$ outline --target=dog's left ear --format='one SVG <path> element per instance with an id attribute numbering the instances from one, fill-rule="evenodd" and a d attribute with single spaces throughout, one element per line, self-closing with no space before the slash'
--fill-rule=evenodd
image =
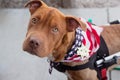
<path id="1" fill-rule="evenodd" d="M 25 7 L 29 7 L 30 13 L 33 14 L 39 7 L 43 6 L 47 6 L 43 1 L 39 0 L 32 0 L 28 2 L 25 4 Z"/>
<path id="2" fill-rule="evenodd" d="M 71 16 L 66 16 L 67 29 L 70 33 L 71 32 L 74 31 L 77 27 L 81 27 L 81 28 L 84 32 L 86 29 L 86 24 L 84 23 L 78 18 Z"/>

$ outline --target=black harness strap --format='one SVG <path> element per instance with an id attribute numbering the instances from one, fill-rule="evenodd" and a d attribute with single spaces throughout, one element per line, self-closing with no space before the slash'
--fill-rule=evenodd
<path id="1" fill-rule="evenodd" d="M 102 36 L 100 36 L 100 47 L 97 52 L 97 60 L 101 59 L 105 57 L 109 56 L 109 51 L 107 46 Z"/>
<path id="2" fill-rule="evenodd" d="M 109 53 L 108 48 L 102 36 L 100 36 L 100 47 L 97 52 L 97 60 L 102 59 L 103 59 L 108 56 L 109 56 Z M 95 70 L 96 70 L 98 74 L 97 75 L 99 79 L 100 80 L 104 80 L 106 79 L 102 79 L 102 74 L 101 73 L 102 69 L 107 69 L 107 67 L 100 67 L 102 68 L 97 67 L 97 66 L 96 64 Z M 103 66 L 104 66 L 104 65 L 103 64 Z"/>
<path id="3" fill-rule="evenodd" d="M 103 38 L 101 37 L 103 36 L 100 36 L 100 40 L 101 42 L 99 50 L 93 55 L 90 57 L 89 62 L 86 63 L 86 64 L 74 66 L 72 66 L 74 67 L 65 65 L 61 62 L 54 62 L 50 61 L 50 63 L 52 66 L 53 67 L 60 72 L 65 72 L 67 70 L 74 70 L 72 71 L 80 70 L 88 68 L 96 70 L 98 74 L 97 73 L 97 78 L 98 76 L 99 80 L 104 80 L 102 79 L 101 70 L 103 69 L 98 68 L 96 64 L 96 61 L 100 59 L 104 59 L 104 57 L 109 56 L 109 52 L 106 44 Z"/>
<path id="4" fill-rule="evenodd" d="M 80 70 L 88 68 L 92 69 L 96 68 L 94 67 L 95 65 L 94 61 L 95 63 L 96 60 L 96 54 L 95 54 L 88 60 L 90 61 L 86 63 L 86 64 L 74 66 L 69 66 L 65 65 L 61 62 L 58 63 L 50 61 L 52 62 L 50 63 L 52 63 L 54 68 L 59 71 L 61 72 L 65 72 L 67 70 L 72 70 L 77 71 L 75 70 Z"/>

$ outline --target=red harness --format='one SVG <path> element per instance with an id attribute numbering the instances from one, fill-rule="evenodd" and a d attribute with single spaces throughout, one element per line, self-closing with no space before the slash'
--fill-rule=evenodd
<path id="1" fill-rule="evenodd" d="M 102 80 L 107 80 L 107 69 L 105 68 L 101 70 L 101 74 Z"/>

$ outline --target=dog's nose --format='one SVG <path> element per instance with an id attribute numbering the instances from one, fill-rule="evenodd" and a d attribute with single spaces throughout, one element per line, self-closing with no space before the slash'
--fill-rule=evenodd
<path id="1" fill-rule="evenodd" d="M 38 48 L 40 44 L 38 39 L 31 37 L 33 38 L 30 38 L 29 44 L 32 49 L 34 49 Z"/>

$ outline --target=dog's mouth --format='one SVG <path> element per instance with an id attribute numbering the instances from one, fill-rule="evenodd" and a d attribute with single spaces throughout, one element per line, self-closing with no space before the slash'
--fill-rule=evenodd
<path id="1" fill-rule="evenodd" d="M 37 51 L 33 49 L 27 49 L 23 48 L 23 50 L 31 54 L 32 55 L 36 55 L 37 57 Z"/>
<path id="2" fill-rule="evenodd" d="M 28 52 L 31 53 L 29 54 L 36 55 L 37 57 L 37 53 L 34 51 L 32 50 Z"/>
<path id="3" fill-rule="evenodd" d="M 24 44 L 23 46 L 23 50 L 27 52 L 32 55 L 37 56 L 41 58 L 46 57 L 49 55 L 49 51 L 45 49 L 47 48 L 43 46 L 41 48 L 41 46 L 37 48 L 34 48 L 28 45 L 29 44 Z"/>
<path id="4" fill-rule="evenodd" d="M 53 49 L 53 47 L 50 47 L 53 45 L 49 46 L 49 42 L 47 42 L 46 38 L 42 38 L 44 37 L 40 38 L 40 36 L 35 36 L 38 34 L 34 34 L 34 35 L 29 33 L 24 42 L 23 43 L 23 50 L 33 55 L 35 55 L 42 58 L 45 57 L 46 57 L 50 54 L 52 53 Z"/>
<path id="5" fill-rule="evenodd" d="M 23 44 L 23 51 L 30 53 L 32 55 L 38 56 L 37 55 L 38 52 L 37 49 L 34 49 L 26 44 Z"/>

